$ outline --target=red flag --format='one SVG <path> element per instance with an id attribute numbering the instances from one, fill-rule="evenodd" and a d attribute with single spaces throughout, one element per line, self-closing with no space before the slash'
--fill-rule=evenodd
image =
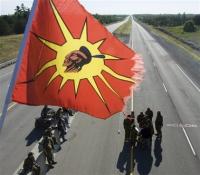
<path id="1" fill-rule="evenodd" d="M 122 111 L 126 101 L 125 98 L 129 96 L 132 90 L 131 87 L 134 87 L 140 79 L 143 68 L 138 66 L 141 62 L 140 58 L 130 49 L 116 38 L 79 4 L 78 0 L 39 0 L 34 15 L 28 36 L 26 40 L 26 45 L 23 51 L 22 61 L 13 92 L 12 100 L 21 103 L 31 105 L 50 105 L 61 106 L 78 110 L 99 118 L 107 118 L 115 113 Z"/>

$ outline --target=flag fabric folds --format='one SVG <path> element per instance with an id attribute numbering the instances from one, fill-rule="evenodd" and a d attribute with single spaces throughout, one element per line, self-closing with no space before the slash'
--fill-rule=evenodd
<path id="1" fill-rule="evenodd" d="M 19 103 L 31 105 L 49 105 L 60 106 L 77 110 L 99 118 L 105 119 L 118 112 L 122 111 L 133 89 L 141 79 L 143 71 L 142 60 L 135 52 L 117 39 L 102 25 L 88 13 L 80 3 L 76 0 L 38 0 L 29 33 L 26 39 L 26 44 L 23 50 L 21 65 L 19 70 L 12 95 L 12 100 Z"/>

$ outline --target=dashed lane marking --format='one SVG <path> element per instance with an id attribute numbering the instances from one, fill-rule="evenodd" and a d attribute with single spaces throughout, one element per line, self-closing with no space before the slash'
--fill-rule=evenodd
<path id="1" fill-rule="evenodd" d="M 10 103 L 12 104 L 8 107 L 7 111 L 11 110 L 16 104 L 17 106 L 17 103 L 13 102 L 15 103 Z M 2 114 L 3 113 L 0 113 L 0 117 Z"/>
<path id="2" fill-rule="evenodd" d="M 176 65 L 178 68 L 190 82 L 197 90 L 199 93 L 200 91 L 199 87 L 189 78 L 189 77 L 182 69 L 177 63 Z"/>
<path id="3" fill-rule="evenodd" d="M 166 93 L 167 93 L 167 89 L 164 83 L 163 82 L 163 86 L 164 88 Z"/>
<path id="4" fill-rule="evenodd" d="M 196 156 L 196 153 L 190 140 L 186 132 L 184 127 L 182 125 L 182 129 L 189 144 L 191 149 L 194 156 Z"/>

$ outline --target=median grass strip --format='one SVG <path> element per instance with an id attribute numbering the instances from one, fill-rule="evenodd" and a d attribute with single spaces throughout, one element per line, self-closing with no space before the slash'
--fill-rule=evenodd
<path id="1" fill-rule="evenodd" d="M 0 63 L 2 63 L 9 60 L 16 58 L 17 56 L 20 45 L 23 35 L 21 33 L 20 35 L 16 35 L 2 36 L 0 38 Z"/>
<path id="2" fill-rule="evenodd" d="M 128 21 L 115 30 L 114 33 L 116 35 L 129 35 L 131 31 L 131 24 L 132 26 L 131 17 Z"/>
<path id="3" fill-rule="evenodd" d="M 197 31 L 195 32 L 184 32 L 183 30 L 183 26 L 177 26 L 175 27 L 163 27 L 164 29 L 180 38 L 184 39 L 185 40 L 190 41 L 200 46 L 200 27 L 197 27 Z"/>
<path id="4" fill-rule="evenodd" d="M 177 46 L 184 50 L 189 54 L 195 59 L 199 61 L 200 61 L 200 53 L 197 51 L 193 49 L 187 45 L 170 36 L 156 29 L 152 26 L 148 25 L 145 24 L 146 28 L 147 26 L 148 28 L 153 34 L 163 38 L 168 42 Z"/>

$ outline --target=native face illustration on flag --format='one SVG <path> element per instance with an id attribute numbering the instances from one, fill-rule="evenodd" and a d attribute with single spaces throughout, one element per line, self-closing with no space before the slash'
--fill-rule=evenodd
<path id="1" fill-rule="evenodd" d="M 32 22 L 31 28 L 29 32 L 23 54 L 22 62 L 14 89 L 12 99 L 17 102 L 32 105 L 50 105 L 61 106 L 78 110 L 89 114 L 96 117 L 105 119 L 117 112 L 122 111 L 125 105 L 126 99 L 131 93 L 133 87 L 136 86 L 141 77 L 143 71 L 142 62 L 135 52 L 122 43 L 110 33 L 81 6 L 77 0 L 46 0 L 44 1 L 38 1 L 37 7 Z"/>

